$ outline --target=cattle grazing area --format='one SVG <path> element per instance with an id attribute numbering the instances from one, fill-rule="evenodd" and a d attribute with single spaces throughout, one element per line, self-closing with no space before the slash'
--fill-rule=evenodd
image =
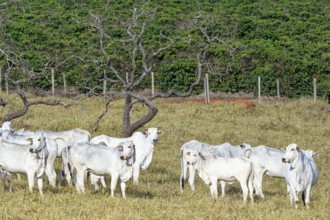
<path id="1" fill-rule="evenodd" d="M 46 174 L 43 175 L 43 197 L 39 194 L 36 179 L 33 194 L 29 191 L 27 175 L 22 174 L 19 181 L 16 174 L 12 175 L 14 189 L 9 193 L 7 181 L 5 190 L 0 191 L 0 215 L 2 219 L 161 219 L 324 219 L 330 219 L 330 171 L 329 167 L 330 155 L 330 105 L 323 101 L 315 101 L 307 99 L 300 99 L 291 101 L 256 104 L 253 108 L 230 102 L 205 105 L 193 103 L 170 103 L 159 100 L 154 101 L 159 110 L 155 118 L 147 124 L 145 128 L 159 128 L 162 132 L 153 148 L 152 162 L 144 169 L 139 170 L 138 185 L 132 176 L 126 183 L 126 199 L 123 198 L 119 179 L 113 197 L 101 185 L 99 191 L 95 191 L 88 178 L 84 182 L 84 193 L 78 193 L 75 187 L 69 185 L 65 179 L 60 187 L 58 183 L 62 166 L 60 157 L 55 159 L 55 169 L 57 176 L 56 189 L 52 187 Z M 294 143 L 302 149 L 311 149 L 304 154 L 310 157 L 315 153 L 319 155 L 313 158 L 318 168 L 318 180 L 311 190 L 309 209 L 303 205 L 300 192 L 298 196 L 299 201 L 291 207 L 285 178 L 278 178 L 264 175 L 262 179 L 262 191 L 264 199 L 254 193 L 254 205 L 247 194 L 247 203 L 243 205 L 243 192 L 239 181 L 225 185 L 225 197 L 222 198 L 220 183 L 218 183 L 218 199 L 213 199 L 210 194 L 210 186 L 205 184 L 196 172 L 193 193 L 187 180 L 183 190 L 180 183 L 181 165 L 181 146 L 192 140 L 196 140 L 213 145 L 227 143 L 240 148 L 244 142 L 254 147 L 262 145 L 280 150 Z M 32 106 L 26 115 L 11 122 L 15 130 L 23 128 L 32 131 L 42 130 L 51 131 L 62 131 L 78 128 L 91 131 L 97 118 L 104 110 L 105 102 L 103 98 L 88 98 L 82 97 L 76 100 L 78 104 L 66 109 L 62 107 Z M 122 107 L 124 100 L 112 101 L 108 113 L 100 123 L 97 131 L 91 134 L 91 138 L 101 135 L 116 137 L 122 137 Z M 7 107 L 0 109 L 1 118 L 9 112 L 19 108 L 21 104 L 19 99 L 13 95 L 4 97 L 10 101 Z M 132 113 L 133 119 L 145 115 L 149 108 L 137 104 Z M 111 178 L 105 176 L 106 185 L 110 186 Z M 99 174 L 107 173 L 102 169 Z M 289 154 L 286 162 L 291 160 Z M 39 97 L 30 97 L 31 100 Z M 101 140 L 97 145 L 102 145 Z"/>

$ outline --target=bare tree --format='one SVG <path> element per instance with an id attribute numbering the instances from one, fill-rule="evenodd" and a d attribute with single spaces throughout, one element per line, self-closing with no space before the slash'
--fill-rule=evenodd
<path id="1" fill-rule="evenodd" d="M 22 84 L 27 83 L 33 79 L 39 76 L 47 74 L 46 73 L 49 69 L 49 65 L 47 62 L 44 67 L 40 72 L 36 72 L 30 69 L 29 68 L 26 62 L 22 57 L 18 55 L 13 52 L 6 52 L 4 49 L 0 48 L 0 52 L 1 56 L 5 61 L 6 77 L 9 83 L 13 85 L 17 94 L 23 102 L 23 107 L 17 111 L 9 114 L 3 117 L 2 122 L 9 121 L 16 118 L 20 117 L 24 115 L 28 112 L 29 107 L 35 105 L 49 105 L 51 106 L 60 105 L 66 108 L 73 104 L 66 104 L 58 100 L 41 100 L 41 99 L 30 101 L 26 96 L 24 91 L 21 86 Z M 11 76 L 11 72 L 18 72 L 21 74 L 16 74 L 15 80 Z M 6 104 L 9 102 L 5 101 L 4 103 Z M 20 75 L 19 79 L 17 75 Z"/>
<path id="2" fill-rule="evenodd" d="M 180 92 L 172 90 L 165 93 L 157 93 L 151 96 L 145 96 L 141 95 L 136 92 L 137 88 L 156 67 L 156 59 L 159 54 L 168 49 L 179 39 L 174 39 L 159 32 L 159 48 L 152 48 L 145 39 L 146 31 L 156 15 L 157 9 L 147 10 L 145 5 L 139 8 L 133 8 L 130 19 L 124 20 L 116 17 L 117 23 L 115 27 L 105 23 L 105 19 L 101 15 L 100 11 L 90 11 L 89 13 L 91 20 L 89 24 L 97 30 L 99 34 L 99 47 L 98 51 L 103 55 L 103 59 L 99 58 L 88 60 L 100 65 L 104 65 L 113 75 L 109 80 L 113 83 L 120 83 L 125 93 L 125 102 L 123 114 L 123 131 L 125 136 L 130 136 L 136 130 L 143 126 L 156 116 L 158 109 L 152 101 L 159 97 L 167 97 L 172 96 L 187 97 L 191 95 L 195 87 L 199 85 L 201 79 L 203 67 L 207 70 L 206 53 L 212 42 L 219 40 L 216 36 L 210 37 L 203 27 L 198 27 L 198 18 L 193 23 L 193 27 L 200 31 L 202 42 L 198 44 L 198 48 L 196 54 L 197 65 L 196 72 L 196 79 L 190 86 L 187 92 Z M 148 108 L 148 113 L 142 116 L 132 123 L 131 116 L 133 106 L 138 103 L 144 103 Z M 108 29 L 115 28 L 119 26 L 124 28 L 123 37 L 116 39 L 109 33 Z M 108 99 L 105 110 L 98 119 L 94 127 L 95 130 L 97 125 L 108 109 L 110 102 Z M 87 59 L 80 58 L 86 62 Z M 101 10 L 110 10 L 105 8 Z"/>

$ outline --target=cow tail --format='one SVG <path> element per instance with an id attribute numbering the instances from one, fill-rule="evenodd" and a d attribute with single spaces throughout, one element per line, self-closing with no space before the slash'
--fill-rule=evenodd
<path id="1" fill-rule="evenodd" d="M 305 193 L 306 192 L 302 191 L 302 197 L 303 205 L 306 206 L 305 199 Z"/>
<path id="2" fill-rule="evenodd" d="M 186 166 L 183 160 L 184 160 L 183 158 L 182 149 L 181 151 L 181 169 L 180 182 L 180 186 L 181 192 L 183 192 L 185 183 L 187 168 L 186 170 Z"/>

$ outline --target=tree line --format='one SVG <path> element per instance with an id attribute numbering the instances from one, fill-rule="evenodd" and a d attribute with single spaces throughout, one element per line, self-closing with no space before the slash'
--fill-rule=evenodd
<path id="1" fill-rule="evenodd" d="M 28 70 L 41 74 L 22 85 L 22 89 L 31 86 L 46 90 L 51 89 L 50 68 L 54 68 L 56 81 L 62 85 L 64 73 L 68 85 L 86 93 L 92 90 L 96 93 L 102 93 L 102 79 L 109 79 L 108 87 L 120 90 L 125 89 L 125 85 L 119 81 L 131 76 L 138 80 L 145 73 L 142 69 L 154 72 L 156 80 L 156 90 L 163 92 L 172 91 L 187 92 L 191 84 L 195 82 L 198 65 L 197 55 L 201 53 L 208 41 L 217 39 L 213 43 L 208 45 L 203 56 L 202 74 L 209 73 L 211 91 L 232 92 L 256 92 L 257 77 L 261 76 L 269 89 L 264 91 L 265 95 L 274 95 L 276 91 L 275 79 L 280 79 L 283 92 L 282 96 L 295 97 L 313 94 L 312 77 L 318 78 L 318 94 L 322 96 L 330 94 L 330 60 L 329 41 L 330 31 L 329 16 L 329 4 L 325 1 L 308 0 L 298 1 L 265 0 L 259 1 L 219 0 L 193 1 L 189 0 L 147 1 L 121 0 L 111 1 L 91 0 L 37 0 L 33 1 L 23 0 L 7 0 L 0 4 L 0 47 L 4 53 L 0 53 L 0 66 L 13 79 L 18 80 L 26 76 Z M 135 89 L 149 88 L 151 77 L 146 73 L 142 80 Z M 137 38 L 144 46 L 143 51 L 131 44 Z M 194 87 L 193 93 L 202 92 L 202 82 Z M 7 61 L 9 56 L 20 64 Z M 128 27 L 132 35 L 127 37 Z"/>

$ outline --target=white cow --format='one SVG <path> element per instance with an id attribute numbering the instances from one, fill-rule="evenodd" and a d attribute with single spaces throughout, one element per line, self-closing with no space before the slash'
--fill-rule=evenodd
<path id="1" fill-rule="evenodd" d="M 218 195 L 217 188 L 217 182 L 219 179 L 226 182 L 234 182 L 236 179 L 240 183 L 243 193 L 243 203 L 246 204 L 248 194 L 250 194 L 251 202 L 254 203 L 253 194 L 253 166 L 252 162 L 248 159 L 244 157 L 227 158 L 219 157 L 212 155 L 205 156 L 205 155 L 197 150 L 190 150 L 185 152 L 183 156 L 187 162 L 187 164 L 191 165 L 197 170 L 200 177 L 207 185 L 210 185 L 211 196 L 216 199 Z"/>
<path id="2" fill-rule="evenodd" d="M 181 166 L 180 185 L 181 193 L 184 189 L 185 181 L 187 174 L 187 169 L 189 169 L 189 179 L 188 181 L 191 187 L 191 190 L 194 191 L 195 190 L 194 181 L 195 174 L 195 170 L 192 166 L 187 164 L 184 156 L 186 152 L 193 150 L 197 150 L 205 155 L 215 155 L 220 157 L 229 158 L 244 156 L 248 155 L 250 151 L 251 147 L 250 145 L 245 143 L 238 146 L 233 146 L 229 143 L 225 143 L 220 145 L 212 145 L 194 140 L 192 140 L 182 145 L 181 150 L 180 148 L 181 154 Z M 225 195 L 225 182 L 221 180 L 222 196 L 223 198 Z"/>
<path id="3" fill-rule="evenodd" d="M 274 177 L 284 178 L 285 174 L 283 163 L 281 162 L 284 155 L 284 152 L 278 149 L 275 149 L 261 145 L 256 147 L 252 148 L 251 152 L 249 155 L 249 159 L 253 162 L 254 176 L 254 186 L 256 194 L 262 198 L 264 198 L 264 195 L 262 189 L 262 183 L 263 175 L 265 174 L 269 176 Z"/>
<path id="4" fill-rule="evenodd" d="M 302 192 L 302 197 L 303 203 L 308 209 L 310 206 L 310 201 L 311 187 L 317 183 L 318 177 L 318 171 L 315 163 L 312 157 L 318 155 L 309 150 L 305 151 L 301 150 L 296 144 L 289 144 L 285 149 L 285 154 L 282 159 L 282 162 L 285 163 L 285 177 L 286 181 L 290 188 L 290 199 L 291 207 L 295 202 L 295 207 L 298 208 L 298 204 L 299 200 L 296 192 Z M 306 196 L 304 195 L 306 191 Z"/>
<path id="5" fill-rule="evenodd" d="M 32 194 L 34 183 L 34 178 L 37 177 L 38 181 L 38 186 L 39 192 L 41 196 L 43 195 L 42 188 L 42 176 L 44 172 L 45 167 L 48 154 L 46 147 L 45 138 L 42 136 L 38 138 L 33 138 L 33 145 L 22 145 L 8 142 L 2 139 L 0 141 L 0 168 L 10 173 L 26 173 L 28 177 L 29 190 Z"/>
<path id="6" fill-rule="evenodd" d="M 84 173 L 88 171 L 93 174 L 98 175 L 111 175 L 111 196 L 114 196 L 114 193 L 118 179 L 119 177 L 121 181 L 121 189 L 123 198 L 127 197 L 126 196 L 125 191 L 126 183 L 132 175 L 132 165 L 134 161 L 134 145 L 132 141 L 127 141 L 122 143 L 121 143 L 115 148 L 111 148 L 98 144 L 93 144 L 89 142 L 82 143 L 78 143 L 69 148 L 69 157 L 71 162 L 77 171 L 76 176 L 75 185 L 78 192 L 84 192 Z"/>
<path id="7" fill-rule="evenodd" d="M 54 188 L 56 188 L 56 174 L 54 166 L 55 160 L 57 155 L 58 147 L 57 143 L 52 139 L 48 137 L 45 137 L 45 143 L 46 149 L 48 154 L 46 163 L 45 172 L 49 180 L 50 185 Z M 9 130 L 4 130 L 2 134 L 2 139 L 7 141 L 8 142 L 14 143 L 22 145 L 29 145 L 31 144 L 33 139 L 37 139 L 41 136 L 43 136 L 42 132 L 39 134 L 32 132 L 23 133 L 23 135 L 20 135 L 13 133 Z"/>
<path id="8" fill-rule="evenodd" d="M 137 186 L 139 177 L 140 167 L 144 170 L 149 166 L 152 160 L 153 152 L 155 145 L 158 141 L 158 135 L 162 134 L 162 131 L 155 128 L 150 128 L 143 132 L 135 132 L 131 137 L 127 138 L 115 138 L 104 135 L 99 136 L 95 137 L 90 141 L 93 143 L 105 143 L 108 147 L 112 148 L 116 146 L 120 143 L 128 140 L 132 140 L 135 146 L 136 153 L 136 157 L 133 166 L 133 181 Z M 97 184 L 98 177 L 94 177 L 91 175 L 92 180 L 92 184 Z M 101 181 L 104 187 L 105 182 L 102 178 L 98 180 Z M 97 188 L 99 186 L 96 186 L 96 190 Z"/>

